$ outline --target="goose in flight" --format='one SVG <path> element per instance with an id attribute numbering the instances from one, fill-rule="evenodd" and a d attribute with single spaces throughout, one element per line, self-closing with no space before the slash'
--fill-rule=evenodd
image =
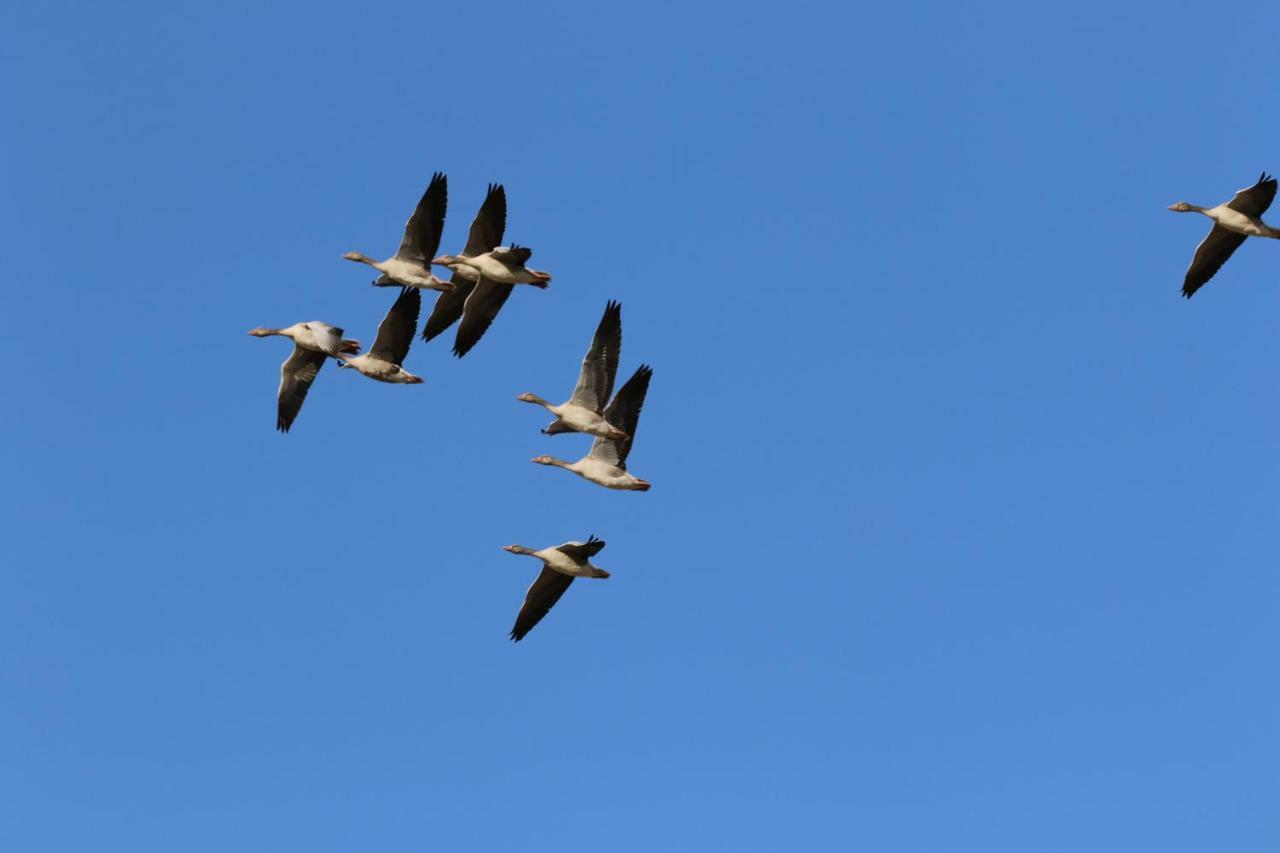
<path id="1" fill-rule="evenodd" d="M 499 184 L 490 184 L 486 197 L 470 227 L 468 238 L 462 256 L 475 256 L 489 251 L 500 243 L 505 229 L 507 202 L 504 187 Z M 452 289 L 439 295 L 433 309 L 424 326 L 422 334 L 423 340 L 429 341 L 443 332 L 462 316 L 465 303 L 479 279 L 479 274 L 472 268 L 461 264 L 454 266 L 451 281 Z"/>
<path id="2" fill-rule="evenodd" d="M 352 368 L 367 377 L 383 382 L 399 384 L 419 384 L 424 380 L 403 369 L 402 363 L 407 354 L 415 334 L 420 307 L 421 290 L 405 286 L 379 326 L 375 342 L 367 353 L 355 357 L 339 354 L 340 366 Z"/>
<path id="3" fill-rule="evenodd" d="M 1255 185 L 1238 191 L 1230 201 L 1210 208 L 1203 208 L 1183 201 L 1172 205 L 1167 209 L 1177 212 L 1198 212 L 1208 217 L 1215 222 L 1209 233 L 1198 247 L 1184 280 L 1182 295 L 1188 299 L 1201 287 L 1210 280 L 1248 236 L 1280 238 L 1280 232 L 1262 221 L 1261 216 L 1271 204 L 1277 192 L 1277 180 L 1264 172 Z"/>
<path id="4" fill-rule="evenodd" d="M 599 323 L 588 351 L 582 362 L 578 382 L 568 402 L 556 405 L 532 393 L 518 395 L 517 400 L 540 405 L 556 416 L 556 421 L 542 431 L 547 435 L 568 432 L 579 432 L 609 439 L 625 440 L 627 436 L 623 431 L 607 422 L 602 413 L 612 391 L 620 357 L 621 335 L 620 303 L 609 301 Z"/>
<path id="5" fill-rule="evenodd" d="M 591 482 L 611 489 L 645 491 L 650 489 L 651 484 L 628 473 L 626 469 L 626 460 L 634 440 L 640 414 L 653 370 L 646 365 L 642 365 L 615 396 L 604 413 L 604 421 L 618 427 L 627 437 L 621 439 L 597 436 L 588 455 L 573 463 L 547 455 L 538 456 L 531 460 L 536 463 L 564 468 Z"/>
<path id="6" fill-rule="evenodd" d="M 528 268 L 526 264 L 532 255 L 531 249 L 513 244 L 509 246 L 501 246 L 473 256 L 461 255 L 443 255 L 433 259 L 432 264 L 456 269 L 459 265 L 470 267 L 486 278 L 497 283 L 511 285 L 525 283 L 541 288 L 546 288 L 552 277 L 549 273 Z"/>
<path id="7" fill-rule="evenodd" d="M 536 557 L 543 563 L 542 571 L 529 588 L 510 635 L 511 640 L 518 642 L 546 615 L 569 587 L 575 577 L 608 578 L 610 573 L 590 563 L 590 559 L 605 547 L 605 542 L 591 536 L 585 543 L 573 541 L 536 551 L 520 545 L 509 545 L 503 548 L 508 552 Z"/>
<path id="8" fill-rule="evenodd" d="M 250 330 L 248 334 L 259 337 L 284 336 L 294 341 L 294 350 L 281 367 L 281 380 L 278 392 L 277 430 L 287 433 L 299 412 L 307 394 L 319 371 L 329 357 L 339 358 L 341 353 L 359 353 L 359 341 L 343 340 L 343 329 L 318 321 L 310 321 L 279 329 L 260 327 Z"/>
<path id="9" fill-rule="evenodd" d="M 404 286 L 442 291 L 449 291 L 453 285 L 434 276 L 429 262 L 439 247 L 447 205 L 447 177 L 437 171 L 406 224 L 401 244 L 395 255 L 384 261 L 377 261 L 359 252 L 347 252 L 342 258 L 367 264 L 383 274 L 372 282 L 376 286 Z"/>

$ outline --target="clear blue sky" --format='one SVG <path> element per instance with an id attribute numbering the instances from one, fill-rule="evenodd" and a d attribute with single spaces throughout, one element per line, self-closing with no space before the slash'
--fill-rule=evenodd
<path id="1" fill-rule="evenodd" d="M 1174 200 L 1216 203 L 1280 163 L 1275 14 L 1222 16 L 1201 2 L 1032 9 L 1035 4 L 657 5 L 331 4 L 18 4 L 5 13 L 0 226 L 6 383 L 0 455 L 0 848 L 28 852 L 499 850 L 1274 851 L 1280 842 L 1278 454 L 1280 450 L 1280 245 L 1251 241 L 1190 304 L 1178 297 L 1183 272 L 1208 223 L 1164 210 Z M 386 254 L 434 169 L 450 176 L 444 249 L 457 250 L 489 180 L 508 187 L 508 239 L 530 245 L 552 288 L 517 291 L 484 341 L 460 362 L 442 338 L 408 355 L 424 386 L 385 386 L 326 367 L 290 436 L 274 431 L 274 393 L 287 342 L 246 337 L 249 327 L 323 318 L 368 343 L 392 296 L 340 253 Z M 623 376 L 645 361 L 656 370 L 631 462 L 651 493 L 610 493 L 528 460 L 543 451 L 576 459 L 586 441 L 538 434 L 547 418 L 515 395 L 563 396 L 608 298 L 624 303 Z M 512 541 L 538 547 L 596 533 L 612 580 L 578 583 L 522 644 L 505 636 L 537 565 L 499 550 Z"/>

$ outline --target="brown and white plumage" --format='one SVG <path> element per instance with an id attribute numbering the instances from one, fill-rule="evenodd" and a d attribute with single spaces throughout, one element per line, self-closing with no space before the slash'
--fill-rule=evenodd
<path id="1" fill-rule="evenodd" d="M 462 255 L 471 256 L 487 252 L 500 244 L 505 230 L 507 203 L 504 187 L 499 184 L 490 184 L 485 199 L 470 226 L 468 237 Z M 444 331 L 462 316 L 465 303 L 479 279 L 478 273 L 470 267 L 459 265 L 454 267 L 451 281 L 452 289 L 439 296 L 424 326 L 422 335 L 424 340 L 431 340 Z"/>
<path id="2" fill-rule="evenodd" d="M 379 381 L 397 384 L 420 384 L 423 380 L 404 369 L 402 365 L 415 335 L 421 300 L 420 289 L 404 287 L 379 326 L 377 336 L 373 345 L 366 354 L 354 357 L 340 355 L 342 366 L 353 368 L 363 375 Z"/>
<path id="3" fill-rule="evenodd" d="M 527 591 L 524 602 L 510 634 L 511 639 L 518 642 L 540 621 L 559 600 L 576 577 L 609 578 L 608 572 L 590 563 L 590 559 L 605 547 L 605 542 L 592 536 L 585 543 L 574 541 L 536 551 L 520 545 L 504 546 L 508 552 L 536 557 L 543 563 L 542 571 Z"/>
<path id="4" fill-rule="evenodd" d="M 452 290 L 450 283 L 437 278 L 431 271 L 431 261 L 439 247 L 447 206 L 447 177 L 437 171 L 407 222 L 401 243 L 395 255 L 384 261 L 377 261 L 359 252 L 350 252 L 344 255 L 345 259 L 367 264 L 383 273 L 372 283 L 376 286 L 391 286 L 395 285 L 444 291 Z"/>
<path id="5" fill-rule="evenodd" d="M 1261 217 L 1274 200 L 1277 190 L 1277 180 L 1264 172 L 1253 186 L 1239 190 L 1231 200 L 1211 208 L 1204 208 L 1181 201 L 1168 208 L 1176 212 L 1197 212 L 1209 217 L 1214 223 L 1209 233 L 1198 247 L 1184 279 L 1182 294 L 1187 299 L 1212 278 L 1240 245 L 1250 236 L 1280 238 L 1280 232 L 1266 224 Z"/>
<path id="6" fill-rule="evenodd" d="M 318 321 L 310 321 L 279 329 L 260 327 L 250 330 L 249 334 L 257 337 L 282 336 L 290 338 L 295 344 L 293 351 L 281 367 L 281 380 L 278 390 L 277 430 L 287 433 L 299 413 L 308 392 L 325 360 L 330 357 L 339 358 L 342 353 L 359 353 L 359 341 L 342 339 L 343 329 Z"/>
<path id="7" fill-rule="evenodd" d="M 612 393 L 619 361 L 622 335 L 619 302 L 609 301 L 593 336 L 591 344 L 581 363 L 580 374 L 571 398 L 562 404 L 553 404 L 532 393 L 523 393 L 516 399 L 540 405 L 557 417 L 556 421 L 542 431 L 547 434 L 578 432 L 609 438 L 624 438 L 625 434 L 603 417 L 603 410 Z"/>
<path id="8" fill-rule="evenodd" d="M 652 374 L 652 368 L 642 364 L 618 392 L 604 413 L 604 419 L 625 434 L 625 438 L 596 437 L 588 456 L 572 463 L 547 455 L 536 456 L 532 462 L 566 469 L 589 481 L 610 489 L 647 491 L 651 484 L 628 473 L 626 462 L 634 440 L 640 414 Z"/>

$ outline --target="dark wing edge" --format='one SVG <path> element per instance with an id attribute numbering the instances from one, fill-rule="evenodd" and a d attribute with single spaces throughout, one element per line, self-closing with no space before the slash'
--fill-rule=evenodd
<path id="1" fill-rule="evenodd" d="M 451 278 L 452 290 L 439 294 L 432 311 L 423 327 L 422 336 L 423 341 L 430 341 L 445 331 L 463 315 L 466 301 L 475 287 L 475 283 L 463 278 L 456 273 Z"/>
<path id="2" fill-rule="evenodd" d="M 1277 192 L 1277 180 L 1264 171 L 1255 185 L 1238 191 L 1226 207 L 1251 217 L 1259 217 L 1266 211 L 1273 201 Z"/>
<path id="3" fill-rule="evenodd" d="M 415 335 L 421 302 L 421 291 L 417 288 L 404 287 L 380 324 L 375 341 L 369 352 L 370 356 L 392 362 L 397 365 L 402 365 Z"/>
<path id="4" fill-rule="evenodd" d="M 571 399 L 581 405 L 589 405 L 599 413 L 610 400 L 620 357 L 621 331 L 620 303 L 610 300 L 592 338 L 592 342 L 582 363 L 579 379 Z"/>
<path id="5" fill-rule="evenodd" d="M 328 357 L 323 352 L 315 352 L 295 346 L 294 351 L 281 367 L 281 382 L 278 390 L 277 429 L 283 433 L 288 433 L 302 406 L 309 390 Z"/>
<path id="6" fill-rule="evenodd" d="M 407 221 L 402 242 L 397 252 L 396 257 L 425 264 L 429 263 L 438 249 L 447 208 L 447 178 L 442 172 L 436 172 L 411 216 Z"/>
<path id="7" fill-rule="evenodd" d="M 487 331 L 513 290 L 515 285 L 497 283 L 482 277 L 466 301 L 461 322 L 458 327 L 452 354 L 460 358 L 466 355 L 476 344 Z"/>
<path id="8" fill-rule="evenodd" d="M 592 450 L 604 443 L 611 443 L 614 447 L 618 467 L 626 470 L 625 464 L 633 443 L 638 426 L 638 422 L 653 372 L 652 367 L 642 364 L 617 393 L 603 414 L 606 422 L 625 432 L 629 438 L 624 440 L 606 439 L 598 436 Z"/>
<path id="9" fill-rule="evenodd" d="M 1188 299 L 1213 277 L 1239 246 L 1247 239 L 1245 235 L 1230 231 L 1215 224 L 1208 234 L 1198 247 L 1184 279 L 1182 290 L 1183 297 Z"/>
<path id="10" fill-rule="evenodd" d="M 567 543 L 556 548 L 556 550 L 560 551 L 576 561 L 584 561 L 594 556 L 605 547 L 606 543 L 591 534 L 585 543 Z"/>
<path id="11" fill-rule="evenodd" d="M 463 251 L 463 255 L 474 256 L 488 252 L 500 244 L 505 230 L 507 210 L 507 202 L 504 187 L 500 184 L 490 183 L 486 197 L 470 227 L 467 241 Z"/>
<path id="12" fill-rule="evenodd" d="M 545 566 L 527 591 L 524 602 L 509 635 L 512 641 L 518 642 L 526 636 L 532 628 L 538 624 L 559 600 L 575 579 Z"/>

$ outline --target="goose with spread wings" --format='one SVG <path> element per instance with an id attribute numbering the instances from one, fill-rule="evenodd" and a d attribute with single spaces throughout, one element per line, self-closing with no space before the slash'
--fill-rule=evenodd
<path id="1" fill-rule="evenodd" d="M 506 224 L 507 202 L 504 187 L 500 184 L 490 184 L 484 201 L 471 225 L 462 256 L 474 256 L 490 251 L 501 243 Z M 453 274 L 450 280 L 452 289 L 439 295 L 434 307 L 423 328 L 422 336 L 424 341 L 429 341 L 446 330 L 463 315 L 464 305 L 480 279 L 479 273 L 471 267 L 461 264 L 452 267 Z"/>
<path id="2" fill-rule="evenodd" d="M 612 393 L 620 355 L 621 337 L 620 303 L 610 300 L 597 327 L 588 351 L 581 364 L 580 376 L 570 399 L 558 406 L 532 393 L 518 395 L 517 400 L 541 405 L 556 417 L 556 421 L 542 431 L 546 434 L 557 434 L 567 432 L 579 432 L 610 439 L 624 440 L 628 435 L 604 419 L 603 410 Z"/>
<path id="3" fill-rule="evenodd" d="M 576 462 L 568 462 L 549 455 L 541 455 L 531 460 L 535 463 L 564 468 L 589 481 L 610 489 L 623 490 L 648 491 L 652 485 L 647 481 L 636 477 L 627 471 L 626 462 L 635 436 L 639 418 L 652 374 L 652 368 L 642 364 L 615 396 L 604 413 L 604 420 L 617 427 L 628 437 L 620 439 L 616 438 L 596 437 L 589 454 Z"/>
<path id="4" fill-rule="evenodd" d="M 340 354 L 341 366 L 352 368 L 367 377 L 383 382 L 398 384 L 420 384 L 424 380 L 408 372 L 402 366 L 415 334 L 420 308 L 421 290 L 405 286 L 379 326 L 375 342 L 367 353 L 353 357 Z"/>
<path id="5" fill-rule="evenodd" d="M 359 341 L 343 340 L 343 329 L 318 321 L 309 321 L 278 329 L 261 327 L 250 330 L 248 334 L 259 337 L 282 336 L 289 338 L 294 342 L 294 350 L 281 367 L 281 380 L 278 392 L 277 430 L 286 434 L 299 413 L 306 396 L 318 373 L 328 358 L 338 358 L 343 353 L 359 353 Z"/>
<path id="6" fill-rule="evenodd" d="M 403 286 L 443 291 L 450 291 L 453 285 L 433 275 L 430 262 L 439 247 L 447 206 L 447 177 L 437 171 L 406 224 L 401 244 L 395 255 L 384 261 L 377 261 L 357 251 L 345 253 L 342 258 L 369 265 L 382 274 L 372 282 L 375 286 Z"/>
<path id="7" fill-rule="evenodd" d="M 590 559 L 605 547 L 605 542 L 592 536 L 585 543 L 575 541 L 539 550 L 533 550 L 520 545 L 510 545 L 503 547 L 507 552 L 535 557 L 543 563 L 542 571 L 527 591 L 525 600 L 510 634 L 511 640 L 519 642 L 541 620 L 558 601 L 576 577 L 609 578 L 610 573 L 590 563 Z"/>
<path id="8" fill-rule="evenodd" d="M 1184 201 L 1173 204 L 1168 209 L 1177 212 L 1197 212 L 1210 218 L 1214 223 L 1209 233 L 1198 247 L 1184 280 L 1182 295 L 1188 299 L 1215 275 L 1236 249 L 1250 236 L 1280 238 L 1280 231 L 1266 224 L 1260 217 L 1272 203 L 1277 191 L 1277 180 L 1264 172 L 1255 185 L 1238 191 L 1230 201 L 1210 208 L 1203 208 Z"/>
<path id="9" fill-rule="evenodd" d="M 530 284 L 544 290 L 551 279 L 550 274 L 528 268 L 525 264 L 532 254 L 530 249 L 515 245 L 507 247 L 499 247 L 475 256 L 444 255 L 432 260 L 435 264 L 445 266 L 456 271 L 466 267 L 481 277 L 464 304 L 462 318 L 455 337 L 454 355 L 461 357 L 471 350 L 489 328 L 517 284 Z"/>

